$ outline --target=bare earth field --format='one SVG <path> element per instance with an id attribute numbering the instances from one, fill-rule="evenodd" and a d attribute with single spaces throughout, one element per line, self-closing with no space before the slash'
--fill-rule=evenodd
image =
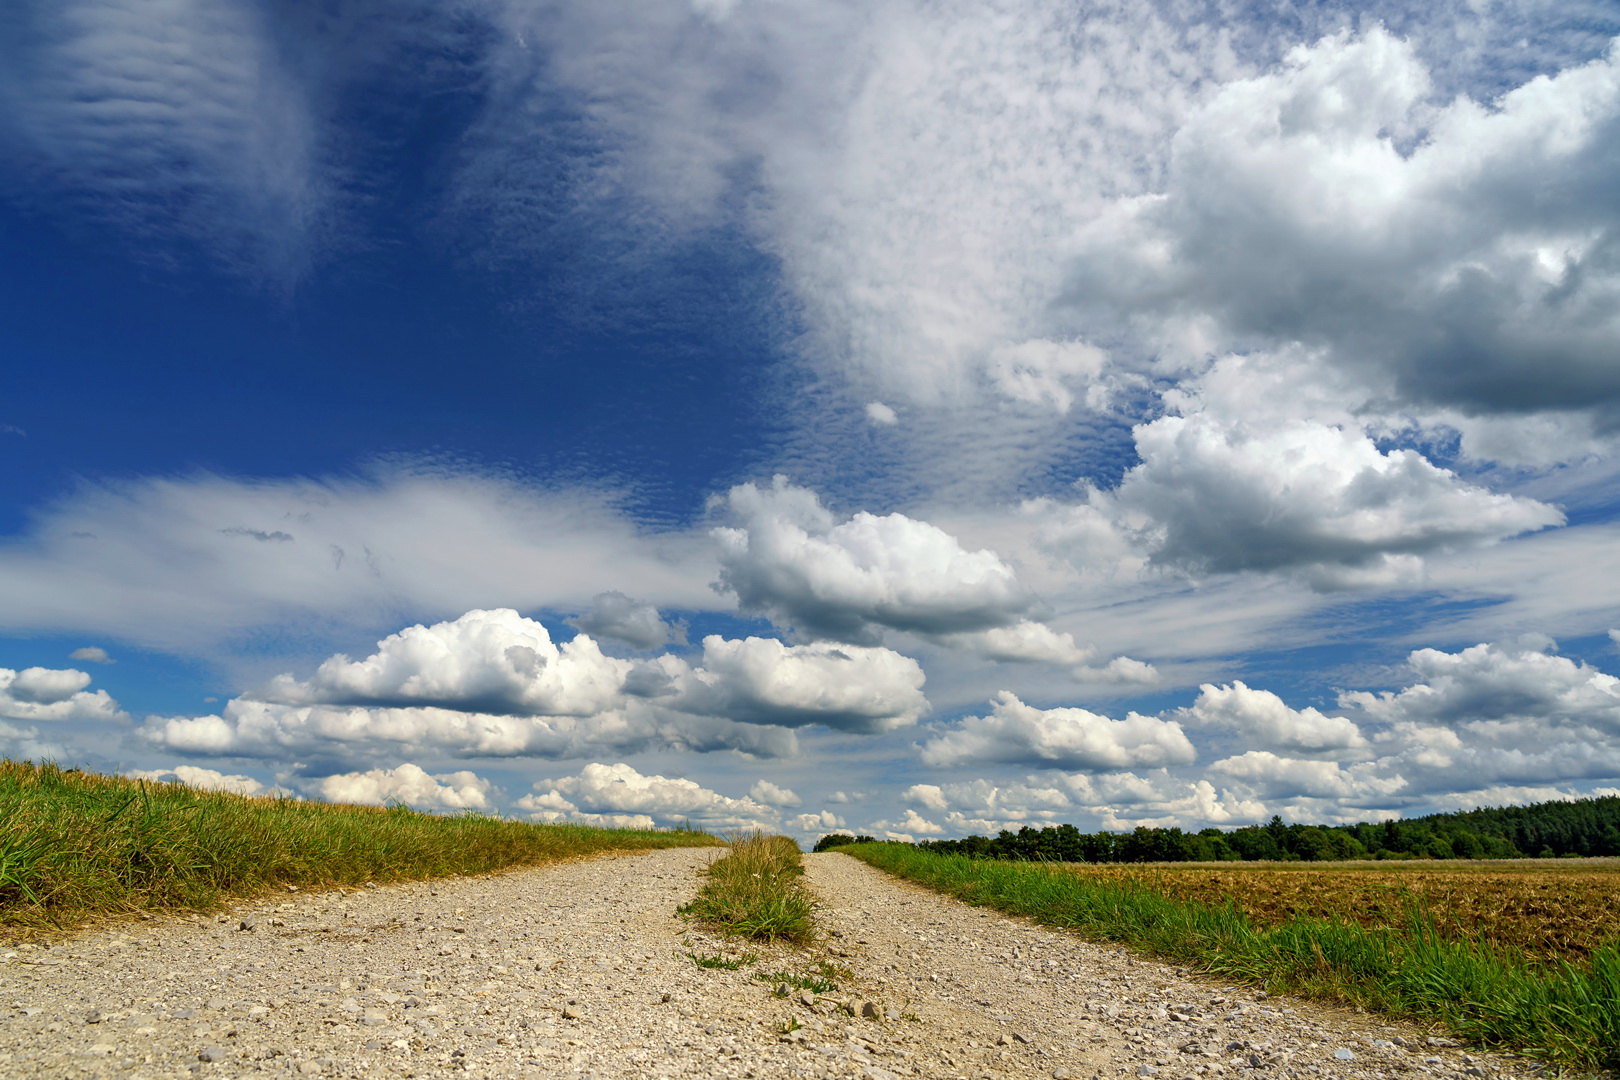
<path id="1" fill-rule="evenodd" d="M 1161 965 L 937 896 L 834 852 L 805 858 L 824 938 L 808 951 L 759 949 L 741 970 L 701 968 L 690 958 L 739 950 L 691 929 L 673 910 L 692 896 L 713 850 L 678 849 L 586 860 L 500 875 L 320 895 L 290 894 L 214 919 L 163 918 L 85 933 L 53 945 L 0 945 L 0 1075 L 24 1077 L 436 1076 L 453 1073 L 502 1078 L 1050 1077 L 1211 1076 L 1306 1078 L 1533 1076 L 1532 1062 L 1453 1047 L 1411 1026 L 1183 977 Z M 841 968 L 836 992 L 778 994 L 773 971 L 802 972 L 821 960 Z"/>
<path id="2" fill-rule="evenodd" d="M 1104 865 L 1073 864 L 1064 866 L 1075 874 L 1118 880 L 1134 880 L 1170 897 L 1219 905 L 1232 901 L 1259 925 L 1276 925 L 1295 915 L 1346 919 L 1367 927 L 1406 928 L 1414 902 L 1422 906 L 1443 934 L 1493 943 L 1520 955 L 1581 960 L 1612 937 L 1620 923 L 1620 858 L 1568 860 L 1450 861 L 1299 863 Z"/>

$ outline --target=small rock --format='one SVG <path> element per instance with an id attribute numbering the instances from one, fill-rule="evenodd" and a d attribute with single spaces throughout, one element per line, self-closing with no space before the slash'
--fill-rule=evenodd
<path id="1" fill-rule="evenodd" d="M 1356 1056 L 1354 1052 L 1347 1048 L 1339 1048 L 1335 1050 L 1333 1055 L 1335 1059 L 1346 1061 L 1354 1060 Z"/>
<path id="2" fill-rule="evenodd" d="M 1051 1075 L 1054 1080 L 1071 1080 L 1072 1074 L 1062 1068 L 1058 1068 L 1053 1071 Z"/>
<path id="3" fill-rule="evenodd" d="M 667 991 L 661 994 L 660 999 L 661 1003 L 670 1003 L 673 999 L 673 995 Z"/>
<path id="4" fill-rule="evenodd" d="M 816 1001 L 816 997 L 814 993 L 808 990 L 801 990 L 798 996 L 799 1002 L 807 1008 L 814 1008 Z"/>
<path id="5" fill-rule="evenodd" d="M 1438 1056 L 1430 1056 L 1424 1058 L 1424 1064 L 1442 1064 L 1444 1059 Z"/>
<path id="6" fill-rule="evenodd" d="M 864 1018 L 869 1019 L 882 1019 L 883 1014 L 881 1009 L 876 1003 L 869 1001 L 865 1001 L 860 1005 L 859 1015 Z"/>
<path id="7" fill-rule="evenodd" d="M 225 1060 L 227 1053 L 225 1049 L 217 1046 L 212 1046 L 203 1048 L 198 1054 L 198 1059 L 203 1062 L 207 1062 L 211 1063 Z"/>
<path id="8" fill-rule="evenodd" d="M 1018 1032 L 1013 1032 L 1011 1036 L 1014 1040 L 1022 1044 L 1029 1045 L 1033 1041 L 1027 1036 Z"/>
<path id="9" fill-rule="evenodd" d="M 92 1009 L 85 1015 L 85 1022 L 88 1024 L 98 1024 L 103 1022 L 105 1018 L 105 1014 L 99 1009 Z"/>
<path id="10" fill-rule="evenodd" d="M 1003 1034 L 998 1036 L 995 1042 L 995 1045 L 1000 1046 L 1008 1046 L 1012 1045 L 1011 1041 L 1007 1035 Z"/>
<path id="11" fill-rule="evenodd" d="M 1144 1064 L 1139 1066 L 1136 1071 L 1137 1076 L 1144 1077 L 1157 1075 L 1158 1069 L 1151 1065 Z"/>
<path id="12" fill-rule="evenodd" d="M 298 1067 L 298 1072 L 303 1075 L 319 1075 L 322 1071 L 322 1065 L 317 1061 L 311 1060 L 307 1060 L 300 1063 Z"/>
<path id="13" fill-rule="evenodd" d="M 99 1056 L 107 1056 L 112 1054 L 116 1048 L 112 1044 L 103 1042 L 91 1045 L 86 1052 L 89 1054 Z"/>
<path id="14" fill-rule="evenodd" d="M 1464 1071 L 1466 1075 L 1478 1077 L 1482 1077 L 1486 1075 L 1485 1069 L 1477 1065 L 1473 1065 L 1467 1067 Z"/>
<path id="15" fill-rule="evenodd" d="M 1439 1037 L 1431 1036 L 1426 1038 L 1425 1043 L 1431 1047 L 1452 1048 L 1460 1045 L 1455 1041 L 1450 1039 Z"/>
<path id="16" fill-rule="evenodd" d="M 563 1019 L 568 1020 L 578 1020 L 580 1016 L 579 1012 L 573 1006 L 565 1006 L 562 1010 L 561 1014 Z"/>
<path id="17" fill-rule="evenodd" d="M 214 997 L 207 1001 L 205 1007 L 211 1010 L 222 1010 L 227 1008 L 228 1004 L 227 1000 L 222 997 Z"/>
<path id="18" fill-rule="evenodd" d="M 252 917 L 245 917 L 238 922 L 238 931 L 245 932 L 252 931 L 257 927 L 258 923 L 257 919 Z"/>

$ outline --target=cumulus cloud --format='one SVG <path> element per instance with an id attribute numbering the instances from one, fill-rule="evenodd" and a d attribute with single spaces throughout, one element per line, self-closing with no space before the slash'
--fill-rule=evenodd
<path id="1" fill-rule="evenodd" d="M 279 793 L 279 789 L 272 788 L 251 777 L 240 774 L 225 774 L 219 771 L 203 767 L 182 764 L 169 769 L 133 770 L 127 771 L 125 775 L 132 778 L 167 783 L 178 783 L 205 790 L 222 791 L 245 796 L 256 796 Z"/>
<path id="2" fill-rule="evenodd" d="M 802 799 L 790 789 L 784 788 L 761 778 L 749 789 L 749 797 L 762 804 L 780 807 L 795 807 L 802 804 Z"/>
<path id="3" fill-rule="evenodd" d="M 1097 314 L 1111 307 L 1153 340 L 1304 344 L 1323 349 L 1333 364 L 1358 373 L 1368 398 L 1389 394 L 1418 407 L 1446 407 L 1467 415 L 1597 407 L 1612 413 L 1620 381 L 1607 361 L 1620 326 L 1620 283 L 1611 243 L 1616 219 L 1613 145 L 1620 118 L 1620 56 L 1615 53 L 1522 83 L 1491 101 L 1437 99 L 1429 70 L 1410 43 L 1376 25 L 1360 34 L 1345 31 L 1293 50 L 1275 70 L 1226 83 L 1179 128 L 1162 192 L 1123 201 L 1091 227 L 1072 284 L 1077 303 Z"/>
<path id="4" fill-rule="evenodd" d="M 924 672 L 915 660 L 885 648 L 821 643 L 793 646 L 768 638 L 725 639 L 712 634 L 704 639 L 702 666 L 693 670 L 671 657 L 656 671 L 668 680 L 654 685 L 658 690 L 667 690 L 668 696 L 657 700 L 682 712 L 792 727 L 816 724 L 859 733 L 878 733 L 914 723 L 929 707 L 922 691 Z"/>
<path id="5" fill-rule="evenodd" d="M 1510 643 L 1483 643 L 1451 654 L 1435 649 L 1418 649 L 1407 656 L 1407 667 L 1420 681 L 1398 692 L 1351 692 L 1341 695 L 1341 703 L 1358 708 L 1370 718 L 1390 724 L 1434 724 L 1454 727 L 1470 723 L 1516 721 L 1568 727 L 1595 728 L 1620 736 L 1620 680 L 1588 665 L 1556 654 L 1556 643 L 1542 635 L 1530 635 Z"/>
<path id="6" fill-rule="evenodd" d="M 466 770 L 432 776 L 413 763 L 405 763 L 390 769 L 381 768 L 360 772 L 329 775 L 306 785 L 322 799 L 329 802 L 375 805 L 403 804 L 418 810 L 469 810 L 486 811 L 492 809 L 495 792 L 492 783 Z"/>
<path id="7" fill-rule="evenodd" d="M 86 691 L 92 679 L 88 673 L 74 669 L 53 669 L 30 667 L 19 671 L 0 667 L 0 718 L 23 721 L 115 721 L 128 718 L 105 690 Z"/>
<path id="8" fill-rule="evenodd" d="M 101 664 L 112 664 L 116 662 L 110 656 L 105 649 L 98 646 L 85 646 L 73 650 L 69 655 L 70 659 L 82 662 L 89 662 Z"/>
<path id="9" fill-rule="evenodd" d="M 751 797 L 730 798 L 684 778 L 642 774 L 623 762 L 612 765 L 591 762 L 575 776 L 535 782 L 533 793 L 518 800 L 516 805 L 540 821 L 636 821 L 643 827 L 689 824 L 701 829 L 724 830 L 773 827 L 780 817 L 776 809 Z"/>
<path id="10" fill-rule="evenodd" d="M 923 744 L 920 757 L 927 764 L 938 767 L 993 762 L 1093 771 L 1188 764 L 1197 756 L 1178 722 L 1130 713 L 1125 720 L 1115 720 L 1077 707 L 1043 710 L 1026 704 L 1005 690 L 992 700 L 992 712 L 986 716 L 966 718 L 943 727 L 941 733 Z"/>
<path id="11" fill-rule="evenodd" d="M 251 696 L 262 700 L 291 705 L 322 704 L 394 707 L 431 706 L 474 712 L 519 715 L 590 716 L 619 705 L 630 662 L 605 656 L 591 638 L 583 634 L 560 646 L 553 643 L 545 626 L 510 609 L 472 610 L 452 621 L 410 627 L 380 641 L 376 652 L 360 662 L 341 654 L 326 659 L 308 681 L 281 674 Z"/>
<path id="12" fill-rule="evenodd" d="M 1283 757 L 1268 751 L 1256 750 L 1215 762 L 1208 767 L 1208 772 L 1256 798 L 1267 800 L 1320 799 L 1365 806 L 1396 794 L 1406 785 L 1401 776 L 1378 776 L 1379 767 L 1371 763 L 1360 763 L 1346 767 L 1337 762 Z"/>
<path id="13" fill-rule="evenodd" d="M 824 833 L 828 831 L 846 828 L 846 822 L 844 818 L 829 810 L 823 810 L 818 812 L 798 814 L 788 820 L 790 827 L 801 834 Z"/>
<path id="14" fill-rule="evenodd" d="M 1096 682 L 1126 684 L 1151 684 L 1158 681 L 1160 675 L 1152 665 L 1127 657 L 1115 657 L 1099 667 L 1090 663 L 1098 654 L 1094 647 L 1078 645 L 1071 633 L 1056 631 L 1044 624 L 1026 620 L 1010 626 L 997 627 L 971 634 L 950 635 L 941 639 L 946 644 L 971 651 L 992 660 L 1019 663 L 1035 663 L 1067 668 L 1079 679 Z"/>
<path id="15" fill-rule="evenodd" d="M 462 757 L 577 758 L 609 751 L 629 753 L 656 747 L 699 752 L 731 749 L 758 756 L 781 757 L 797 755 L 798 743 L 791 730 L 718 718 L 665 715 L 653 709 L 625 708 L 585 717 L 531 717 L 489 714 L 431 707 L 293 706 L 236 698 L 217 714 L 197 717 L 149 717 L 138 732 L 148 744 L 187 754 L 248 756 L 276 760 L 297 754 L 329 754 L 351 761 L 436 753 Z"/>
<path id="16" fill-rule="evenodd" d="M 955 834 L 993 834 L 1002 830 L 1080 822 L 1089 828 L 1128 831 L 1139 825 L 1218 825 L 1261 821 L 1266 817 L 1264 804 L 1252 798 L 1217 789 L 1205 779 L 1187 780 L 1160 768 L 1143 776 L 1129 771 L 1096 774 L 1051 772 L 1027 777 L 1022 782 L 998 783 L 983 778 L 939 785 L 912 785 L 901 798 L 941 817 L 946 831 Z"/>
<path id="17" fill-rule="evenodd" d="M 736 595 L 743 610 L 760 612 L 809 636 L 875 645 L 884 628 L 930 634 L 978 630 L 1013 622 L 1033 606 L 1034 600 L 1018 583 L 1014 571 L 990 550 L 965 551 L 955 538 L 932 525 L 897 513 L 879 517 L 863 511 L 840 523 L 813 492 L 792 485 L 779 475 L 767 489 L 746 483 L 730 490 L 726 504 L 738 525 L 713 530 L 721 553 L 720 584 Z"/>
<path id="18" fill-rule="evenodd" d="M 1247 742 L 1267 748 L 1303 752 L 1339 752 L 1365 748 L 1368 744 L 1357 725 L 1348 718 L 1327 716 L 1312 707 L 1294 711 L 1271 691 L 1252 689 L 1240 680 L 1229 685 L 1202 684 L 1198 697 L 1191 708 L 1177 711 L 1178 716 L 1198 726 L 1222 728 L 1234 732 Z"/>
<path id="19" fill-rule="evenodd" d="M 589 609 L 569 621 L 581 630 L 597 636 L 623 642 L 641 650 L 652 650 L 671 644 L 686 644 L 685 626 L 665 622 L 654 605 L 638 602 L 615 590 L 595 595 Z"/>
<path id="20" fill-rule="evenodd" d="M 475 610 L 443 623 L 413 626 L 387 637 L 363 660 L 333 655 L 305 680 L 286 673 L 227 703 L 217 716 L 149 717 L 139 733 L 150 744 L 189 754 L 233 754 L 260 757 L 317 753 L 371 759 L 435 753 L 463 756 L 565 758 L 663 748 L 703 751 L 730 749 L 760 756 L 793 756 L 799 748 L 792 728 L 815 724 L 856 733 L 878 733 L 913 723 L 927 710 L 922 669 L 913 659 L 884 648 L 819 643 L 791 646 L 774 639 L 706 637 L 700 667 L 670 654 L 639 662 L 608 657 L 584 633 L 558 646 L 543 625 L 510 609 Z"/>
<path id="21" fill-rule="evenodd" d="M 1425 555 L 1489 542 L 1564 522 L 1563 513 L 1541 502 L 1492 492 L 1464 481 L 1410 449 L 1382 451 L 1358 429 L 1300 421 L 1254 425 L 1197 412 L 1187 416 L 1166 416 L 1134 429 L 1140 462 L 1128 472 L 1116 491 L 1092 499 L 1124 525 L 1139 518 L 1153 562 L 1195 572 L 1286 571 L 1302 574 L 1317 589 L 1415 582 Z"/>

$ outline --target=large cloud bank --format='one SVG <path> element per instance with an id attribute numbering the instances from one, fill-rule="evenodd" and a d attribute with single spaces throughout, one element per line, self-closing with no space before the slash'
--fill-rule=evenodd
<path id="1" fill-rule="evenodd" d="M 878 732 L 913 722 L 927 709 L 917 662 L 881 647 L 787 646 L 772 639 L 705 638 L 702 667 L 670 654 L 644 662 L 607 657 L 587 634 L 557 646 L 544 625 L 508 609 L 470 611 L 454 621 L 408 628 L 379 642 L 376 653 L 359 661 L 340 655 L 326 660 L 307 681 L 284 675 L 231 702 L 217 716 L 149 718 L 142 732 L 153 745 L 190 753 L 273 757 L 321 752 L 357 757 L 429 751 L 447 755 L 562 758 L 663 747 L 695 750 L 734 749 L 766 756 L 793 755 L 798 747 L 791 729 L 813 724 L 857 732 Z"/>

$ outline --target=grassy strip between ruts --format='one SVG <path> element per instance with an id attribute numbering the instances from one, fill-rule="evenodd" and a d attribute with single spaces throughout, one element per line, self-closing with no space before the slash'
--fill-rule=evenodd
<path id="1" fill-rule="evenodd" d="M 706 880 L 694 901 L 679 908 L 680 913 L 733 935 L 766 941 L 781 940 L 801 944 L 809 942 L 813 936 L 812 901 L 804 887 L 802 859 L 798 846 L 786 836 L 751 834 L 732 841 L 730 852 L 710 865 Z"/>
<path id="2" fill-rule="evenodd" d="M 608 851 L 718 844 L 716 837 L 700 832 L 605 829 L 571 825 L 537 825 L 478 815 L 438 816 L 409 810 L 250 797 L 75 771 L 0 759 L 0 928 L 68 928 L 94 917 L 142 910 L 215 908 L 228 900 L 283 886 L 314 887 L 396 881 L 485 872 Z"/>
<path id="3" fill-rule="evenodd" d="M 1524 1051 L 1576 1067 L 1620 1070 L 1620 939 L 1593 951 L 1587 964 L 1556 960 L 1535 964 L 1484 943 L 1443 939 L 1415 906 L 1405 930 L 1369 929 L 1344 921 L 1300 917 L 1270 928 L 1257 926 L 1235 908 L 1169 898 L 1135 881 L 1089 879 L 1037 863 L 1010 863 L 923 852 L 908 845 L 878 843 L 839 849 L 876 867 L 976 905 L 987 906 L 1100 939 L 1130 945 L 1219 976 L 1263 985 L 1269 990 L 1332 998 L 1390 1014 L 1440 1022 L 1470 1041 Z"/>

